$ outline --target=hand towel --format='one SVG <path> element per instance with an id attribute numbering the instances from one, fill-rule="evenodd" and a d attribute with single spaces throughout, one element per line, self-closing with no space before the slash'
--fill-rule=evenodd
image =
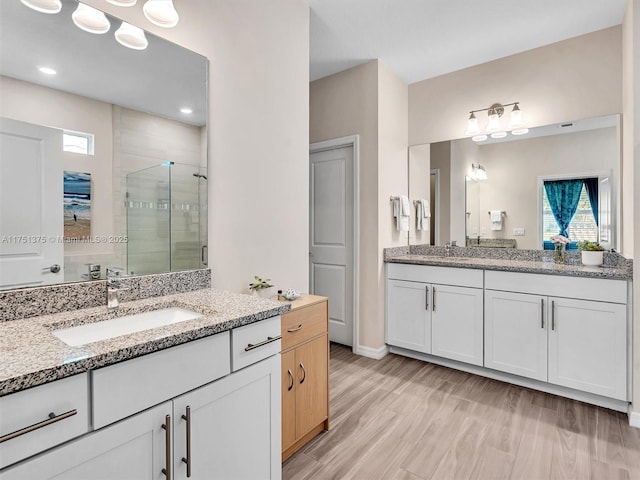
<path id="1" fill-rule="evenodd" d="M 502 211 L 500 210 L 492 210 L 490 212 L 491 230 L 494 231 L 498 231 L 502 230 L 503 226 Z"/>
<path id="2" fill-rule="evenodd" d="M 430 226 L 429 220 L 430 216 L 430 212 L 429 201 L 424 199 L 416 200 L 416 229 L 423 231 L 428 231 Z"/>
<path id="3" fill-rule="evenodd" d="M 409 231 L 409 223 L 410 207 L 409 200 L 407 196 L 399 196 L 393 198 L 393 213 L 396 220 L 396 227 L 397 231 Z"/>

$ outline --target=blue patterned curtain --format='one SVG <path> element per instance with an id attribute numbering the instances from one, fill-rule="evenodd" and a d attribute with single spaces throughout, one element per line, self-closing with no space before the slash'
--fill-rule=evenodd
<path id="1" fill-rule="evenodd" d="M 559 234 L 568 237 L 568 228 L 571 221 L 577 210 L 580 194 L 584 183 L 583 179 L 570 180 L 545 181 L 544 185 L 551 209 L 557 224 L 560 229 Z"/>
<path id="2" fill-rule="evenodd" d="M 599 226 L 599 221 L 598 198 L 598 188 L 599 182 L 598 178 L 588 178 L 584 180 L 586 192 L 590 202 L 592 212 L 595 220 L 596 226 Z"/>

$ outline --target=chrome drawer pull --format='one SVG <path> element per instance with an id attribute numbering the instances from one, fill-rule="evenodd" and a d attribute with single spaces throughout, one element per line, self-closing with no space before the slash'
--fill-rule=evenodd
<path id="1" fill-rule="evenodd" d="M 165 430 L 165 467 L 161 471 L 165 476 L 167 480 L 172 480 L 171 451 L 171 416 L 166 414 L 165 419 L 165 423 L 161 425 L 161 428 Z"/>
<path id="2" fill-rule="evenodd" d="M 303 327 L 303 325 L 301 323 L 298 327 L 289 329 L 286 331 L 289 333 L 293 333 L 298 331 L 302 329 Z"/>
<path id="3" fill-rule="evenodd" d="M 429 308 L 429 290 L 428 286 L 425 286 L 425 297 L 426 309 L 428 312 Z"/>
<path id="4" fill-rule="evenodd" d="M 181 418 L 186 421 L 186 457 L 182 457 L 182 462 L 186 464 L 187 478 L 191 478 L 191 410 L 190 406 L 186 406 L 186 415 L 181 415 Z"/>
<path id="5" fill-rule="evenodd" d="M 541 299 L 541 328 L 544 329 L 544 299 Z"/>
<path id="6" fill-rule="evenodd" d="M 245 346 L 245 351 L 249 351 L 263 346 L 276 341 L 280 340 L 282 337 L 280 334 L 279 336 L 273 337 L 267 337 L 267 340 L 261 342 L 256 344 L 248 344 L 246 348 Z"/>
<path id="7" fill-rule="evenodd" d="M 45 420 L 24 428 L 5 435 L 0 438 L 0 443 L 4 442 L 52 424 L 75 415 L 77 414 L 77 409 L 74 409 L 56 416 L 53 412 L 49 413 L 49 418 Z"/>

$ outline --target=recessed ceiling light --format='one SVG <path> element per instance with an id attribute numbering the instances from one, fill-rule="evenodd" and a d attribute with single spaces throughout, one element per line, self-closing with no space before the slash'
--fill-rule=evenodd
<path id="1" fill-rule="evenodd" d="M 529 132 L 529 129 L 527 128 L 521 128 L 523 129 L 518 129 L 511 131 L 512 134 L 517 136 L 518 135 L 523 135 Z"/>
<path id="2" fill-rule="evenodd" d="M 500 132 L 496 132 L 491 134 L 491 137 L 495 139 L 498 139 L 503 138 L 507 136 L 507 132 L 502 131 Z"/>
<path id="3" fill-rule="evenodd" d="M 62 7 L 60 0 L 21 0 L 21 3 L 30 8 L 41 13 L 52 14 L 56 14 L 60 12 Z"/>
<path id="4" fill-rule="evenodd" d="M 192 114 L 193 112 L 192 108 L 184 107 L 180 109 L 180 112 L 184 114 Z"/>
<path id="5" fill-rule="evenodd" d="M 487 135 L 481 134 L 483 135 L 479 135 L 472 137 L 472 140 L 475 142 L 479 142 L 487 140 Z"/>
<path id="6" fill-rule="evenodd" d="M 41 73 L 49 75 L 53 75 L 57 74 L 56 70 L 53 69 L 53 68 L 42 66 L 44 67 L 38 67 L 38 69 Z"/>

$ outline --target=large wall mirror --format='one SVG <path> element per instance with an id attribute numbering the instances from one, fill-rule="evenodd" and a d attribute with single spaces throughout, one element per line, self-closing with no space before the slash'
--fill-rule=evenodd
<path id="1" fill-rule="evenodd" d="M 586 239 L 598 241 L 606 247 L 618 249 L 619 233 L 619 192 L 621 156 L 620 115 L 613 115 L 533 128 L 525 135 L 493 139 L 477 143 L 467 138 L 431 144 L 416 145 L 409 148 L 409 193 L 412 200 L 423 198 L 431 201 L 431 232 L 409 231 L 409 243 L 440 245 L 455 240 L 458 245 L 531 249 L 550 248 L 549 238 L 563 231 L 573 241 Z M 568 206 L 571 213 L 571 220 L 564 230 L 555 219 L 560 209 Z M 571 201 L 567 199 L 567 189 L 573 192 Z M 554 188 L 563 189 L 556 194 Z"/>
<path id="2" fill-rule="evenodd" d="M 108 31 L 99 35 L 77 28 L 71 17 L 79 5 L 75 0 L 62 0 L 62 11 L 56 14 L 39 13 L 14 0 L 0 4 L 0 109 L 2 128 L 0 143 L 0 290 L 104 278 L 106 267 L 118 267 L 135 275 L 202 268 L 207 265 L 207 99 L 208 59 L 149 33 L 136 30 L 133 44 L 142 50 L 127 47 L 117 41 L 115 32 L 128 25 L 107 14 Z"/>

